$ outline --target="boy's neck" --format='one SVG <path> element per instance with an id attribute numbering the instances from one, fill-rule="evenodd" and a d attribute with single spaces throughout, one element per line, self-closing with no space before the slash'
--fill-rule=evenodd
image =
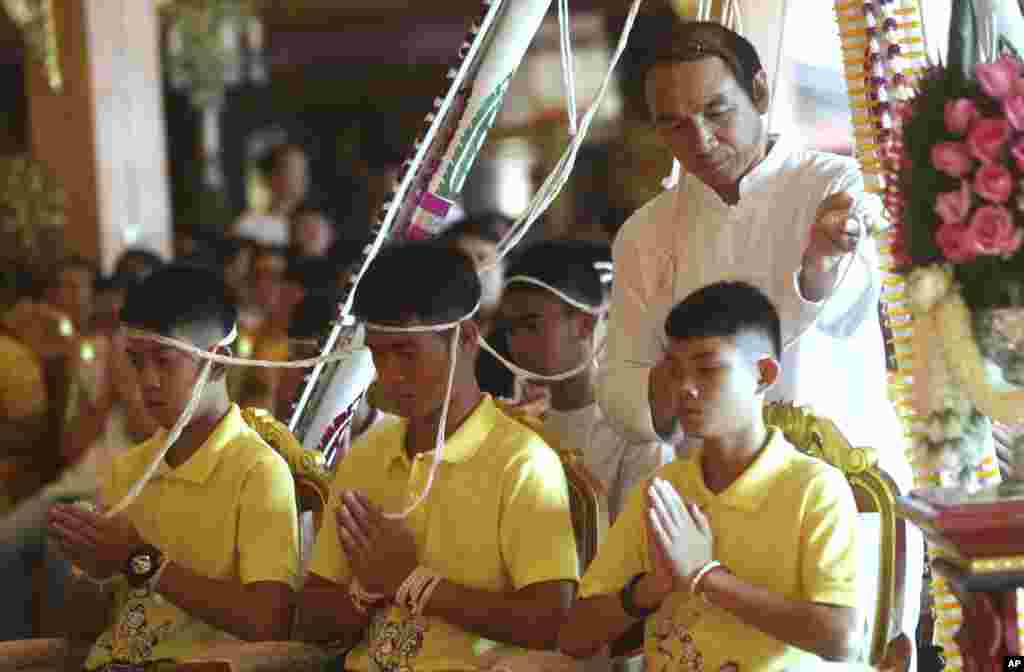
<path id="1" fill-rule="evenodd" d="M 231 407 L 231 403 L 226 394 L 220 395 L 202 410 L 197 412 L 189 423 L 183 430 L 179 438 L 167 453 L 164 459 L 168 466 L 176 469 L 186 462 L 200 449 L 229 411 Z"/>
<path id="2" fill-rule="evenodd" d="M 556 411 L 567 412 L 583 409 L 595 402 L 595 387 L 596 367 L 592 361 L 589 366 L 578 375 L 563 381 L 554 382 L 549 385 L 551 396 L 551 408 Z"/>
<path id="3" fill-rule="evenodd" d="M 762 419 L 758 418 L 751 426 L 730 436 L 704 438 L 702 447 L 701 468 L 705 484 L 710 491 L 717 494 L 728 488 L 754 461 L 764 447 L 769 436 L 768 429 Z"/>
<path id="4" fill-rule="evenodd" d="M 484 396 L 475 378 L 461 385 L 456 383 L 453 387 L 448 413 L 445 432 L 445 441 L 456 431 L 478 406 Z M 442 408 L 439 406 L 436 412 L 422 418 L 410 418 L 408 422 L 405 445 L 406 451 L 410 458 L 418 454 L 435 450 L 436 436 Z"/>

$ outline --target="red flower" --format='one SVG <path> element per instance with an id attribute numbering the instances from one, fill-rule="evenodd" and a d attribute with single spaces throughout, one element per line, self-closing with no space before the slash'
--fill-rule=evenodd
<path id="1" fill-rule="evenodd" d="M 977 121 L 972 127 L 968 135 L 967 144 L 973 156 L 984 163 L 993 163 L 999 161 L 1002 149 L 1009 137 L 1010 129 L 1008 122 L 1003 119 L 984 118 Z"/>
<path id="2" fill-rule="evenodd" d="M 967 237 L 973 245 L 976 252 L 980 254 L 1007 257 L 1012 256 L 1020 247 L 1024 239 L 1024 231 L 1019 230 L 1014 224 L 1010 212 L 1004 207 L 991 205 L 978 208 L 971 219 L 967 232 Z"/>
<path id="3" fill-rule="evenodd" d="M 994 163 L 984 165 L 976 172 L 973 185 L 975 192 L 980 196 L 990 202 L 1001 204 L 1007 201 L 1014 187 L 1014 181 L 1010 171 L 1000 164 Z"/>

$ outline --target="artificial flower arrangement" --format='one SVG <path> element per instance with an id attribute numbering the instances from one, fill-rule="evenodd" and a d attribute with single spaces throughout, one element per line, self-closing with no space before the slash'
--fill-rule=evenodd
<path id="1" fill-rule="evenodd" d="M 1024 384 L 1024 94 L 1024 62 L 1005 54 L 992 63 L 978 63 L 971 78 L 955 68 L 933 66 L 920 78 L 916 95 L 898 107 L 890 144 L 886 206 L 894 229 L 893 254 L 900 271 L 908 274 L 908 296 L 915 318 L 915 362 L 913 375 L 917 412 L 922 423 L 915 442 L 919 457 L 948 484 L 973 488 L 990 426 L 986 417 L 1009 423 L 1024 422 L 1024 394 L 1018 386 Z"/>

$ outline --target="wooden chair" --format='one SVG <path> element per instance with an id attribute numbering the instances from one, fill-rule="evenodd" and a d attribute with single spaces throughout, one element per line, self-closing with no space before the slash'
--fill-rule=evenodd
<path id="1" fill-rule="evenodd" d="M 293 474 L 300 521 L 300 548 L 308 551 L 327 510 L 331 478 L 324 465 L 322 455 L 303 448 L 283 424 L 261 409 L 247 408 L 241 413 L 247 424 L 258 432 L 262 438 L 284 458 Z M 244 643 L 230 641 L 212 645 L 192 662 L 180 664 L 181 669 L 191 672 L 214 670 L 253 669 L 247 662 L 259 663 L 259 667 L 275 660 L 287 660 L 290 664 L 276 669 L 302 669 L 319 670 L 324 663 L 338 653 L 295 642 L 276 642 Z M 87 652 L 79 645 L 64 639 L 34 639 L 12 642 L 0 642 L 0 672 L 11 670 L 49 672 L 65 669 L 80 669 Z M 304 525 L 311 517 L 312 525 Z M 303 567 L 307 561 L 303 554 Z"/>
<path id="2" fill-rule="evenodd" d="M 813 413 L 810 409 L 782 402 L 765 405 L 765 423 L 778 427 L 789 442 L 802 452 L 822 460 L 842 471 L 851 486 L 859 513 L 878 513 L 881 537 L 878 544 L 878 578 L 874 613 L 870 619 L 866 662 L 875 669 L 887 672 L 905 672 L 910 661 L 910 639 L 899 630 L 902 618 L 905 572 L 905 522 L 896 516 L 896 500 L 899 490 L 892 478 L 878 466 L 877 453 L 874 449 L 854 447 L 850 444 L 831 420 Z M 643 641 L 643 622 L 629 631 L 612 646 L 612 654 L 616 657 L 631 657 L 641 654 Z"/>

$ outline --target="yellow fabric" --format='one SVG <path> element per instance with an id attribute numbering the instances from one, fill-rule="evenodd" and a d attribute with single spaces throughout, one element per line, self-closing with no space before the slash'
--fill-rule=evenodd
<path id="1" fill-rule="evenodd" d="M 683 496 L 703 507 L 716 534 L 714 556 L 739 578 L 791 598 L 856 608 L 857 568 L 858 557 L 855 542 L 857 514 L 852 492 L 841 472 L 823 462 L 799 453 L 774 427 L 769 441 L 755 460 L 731 486 L 717 495 L 708 490 L 703 480 L 700 448 L 686 459 L 664 466 L 655 474 L 669 482 Z M 708 605 L 686 593 L 674 593 L 648 622 L 644 646 L 649 670 L 715 670 L 732 661 L 745 671 L 772 672 L 819 660 L 815 656 L 785 644 L 744 623 L 725 610 Z M 623 511 L 581 582 L 581 598 L 619 593 L 634 575 L 651 571 L 645 522 L 646 509 L 643 488 L 633 490 Z M 695 662 L 699 652 L 704 667 Z"/>
<path id="2" fill-rule="evenodd" d="M 296 589 L 299 584 L 298 525 L 293 479 L 286 462 L 245 423 L 238 407 L 234 405 L 197 452 L 183 464 L 173 470 L 165 463 L 125 512 L 145 540 L 162 550 L 173 562 L 205 577 L 246 583 L 265 581 L 283 582 Z M 147 594 L 146 590 L 133 591 L 123 584 L 118 591 L 116 623 L 95 644 L 85 665 L 90 670 L 113 660 L 135 663 L 163 659 L 178 659 L 195 653 L 198 644 L 231 636 L 188 615 L 158 594 Z M 139 477 L 166 437 L 163 429 L 152 438 L 116 458 L 103 482 L 102 497 L 107 505 L 119 500 Z"/>
<path id="3" fill-rule="evenodd" d="M 530 429 L 502 413 L 487 395 L 444 446 L 444 458 L 427 499 L 407 519 L 415 537 L 421 563 L 458 585 L 497 592 L 510 592 L 535 583 L 558 580 L 578 580 L 578 564 L 564 472 L 558 456 Z M 497 644 L 437 618 L 412 617 L 406 610 L 394 607 L 378 611 L 367 638 L 348 656 L 345 667 L 353 671 L 412 670 L 419 672 L 476 670 L 475 658 Z M 432 455 L 419 455 L 411 462 L 405 451 L 406 420 L 390 417 L 371 428 L 339 464 L 331 494 L 334 507 L 340 490 L 358 489 L 386 511 L 398 511 L 421 492 L 432 461 Z M 328 580 L 347 586 L 352 574 L 333 523 L 322 527 L 315 549 L 310 571 Z"/>
<path id="4" fill-rule="evenodd" d="M 42 366 L 37 356 L 32 350 L 8 335 L 0 334 L 0 412 L 0 419 L 18 420 L 37 416 L 47 411 L 47 394 Z"/>

